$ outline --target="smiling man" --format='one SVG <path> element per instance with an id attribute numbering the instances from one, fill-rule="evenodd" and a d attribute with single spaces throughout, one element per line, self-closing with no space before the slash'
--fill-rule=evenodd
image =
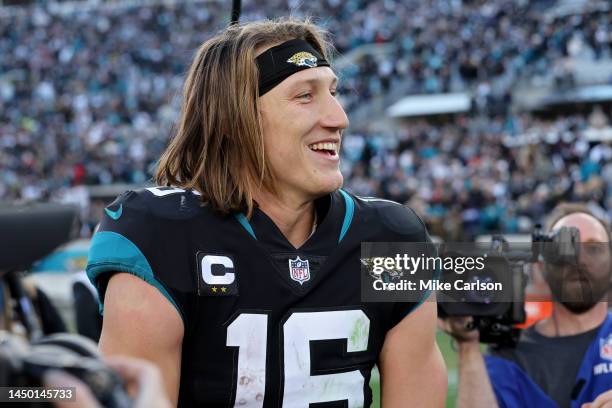
<path id="1" fill-rule="evenodd" d="M 310 23 L 291 20 L 258 22 L 229 27 L 200 46 L 185 81 L 183 108 L 176 134 L 160 162 L 156 181 L 162 186 L 124 193 L 109 208 L 98 232 L 93 238 L 87 273 L 98 289 L 105 310 L 100 346 L 105 355 L 124 354 L 149 359 L 161 368 L 170 398 L 181 406 L 224 407 L 360 407 L 371 405 L 370 372 L 376 363 L 380 370 L 383 407 L 443 406 L 446 392 L 446 372 L 435 341 L 436 303 L 363 303 L 360 299 L 360 243 L 380 241 L 429 242 L 426 228 L 412 210 L 390 201 L 358 198 L 340 189 L 343 179 L 338 167 L 342 132 L 348 125 L 347 116 L 335 97 L 337 79 L 327 60 L 329 45 L 324 32 Z"/>

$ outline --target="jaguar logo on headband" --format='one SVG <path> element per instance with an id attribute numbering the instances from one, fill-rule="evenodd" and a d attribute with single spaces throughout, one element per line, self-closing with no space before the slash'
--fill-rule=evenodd
<path id="1" fill-rule="evenodd" d="M 317 66 L 317 57 L 308 52 L 298 52 L 289 58 L 286 62 L 293 64 L 297 66 L 304 66 L 312 68 Z"/>

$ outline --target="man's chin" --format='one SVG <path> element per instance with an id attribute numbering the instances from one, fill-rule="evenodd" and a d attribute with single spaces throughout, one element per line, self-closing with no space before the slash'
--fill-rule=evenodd
<path id="1" fill-rule="evenodd" d="M 563 302 L 559 302 L 567 309 L 574 314 L 579 314 L 577 315 L 583 314 L 591 310 L 598 302 Z"/>
<path id="2" fill-rule="evenodd" d="M 585 290 L 583 287 L 583 290 L 566 291 L 562 297 L 555 296 L 553 292 L 553 298 L 574 314 L 583 314 L 589 311 L 598 303 L 604 299 L 605 294 L 600 291 Z"/>
<path id="3" fill-rule="evenodd" d="M 343 186 L 343 175 L 339 175 L 322 181 L 317 189 L 317 195 L 320 196 L 328 194 L 333 192 L 339 189 Z"/>

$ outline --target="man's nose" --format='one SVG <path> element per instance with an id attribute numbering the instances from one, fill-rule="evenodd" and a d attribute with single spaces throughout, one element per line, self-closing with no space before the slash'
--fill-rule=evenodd
<path id="1" fill-rule="evenodd" d="M 322 126 L 330 129 L 337 130 L 342 130 L 347 128 L 349 124 L 349 120 L 344 110 L 338 100 L 331 94 L 326 97 L 326 102 L 323 107 L 322 118 Z"/>

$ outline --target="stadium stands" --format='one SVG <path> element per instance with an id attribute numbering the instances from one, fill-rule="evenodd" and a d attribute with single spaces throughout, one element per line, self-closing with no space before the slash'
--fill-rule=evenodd
<path id="1" fill-rule="evenodd" d="M 365 0 L 268 1 L 243 1 L 243 20 L 284 15 L 311 15 L 332 31 L 339 52 L 346 56 L 341 62 L 342 100 L 353 122 L 344 140 L 344 171 L 347 187 L 359 194 L 377 195 L 412 204 L 427 220 L 434 234 L 459 239 L 497 229 L 513 232 L 524 231 L 560 198 L 588 200 L 604 209 L 612 209 L 612 151 L 609 136 L 612 96 L 597 100 L 601 106 L 585 101 L 560 113 L 559 106 L 529 113 L 519 101 L 532 99 L 533 89 L 545 89 L 547 95 L 560 89 L 571 90 L 597 76 L 597 82 L 612 82 L 612 72 L 605 72 L 612 59 L 612 9 L 603 2 L 585 1 L 568 11 L 566 1 L 554 7 L 555 1 Z M 132 2 L 125 6 L 99 1 L 86 6 L 54 4 L 42 7 L 13 9 L 0 15 L 0 200 L 56 199 L 75 186 L 147 182 L 172 130 L 178 111 L 182 76 L 197 45 L 230 20 L 227 1 L 178 1 L 171 3 Z M 473 106 L 469 112 L 399 121 L 386 118 L 382 126 L 372 119 L 403 95 L 457 93 L 469 94 Z M 589 65 L 598 75 L 576 75 L 581 65 Z"/>

